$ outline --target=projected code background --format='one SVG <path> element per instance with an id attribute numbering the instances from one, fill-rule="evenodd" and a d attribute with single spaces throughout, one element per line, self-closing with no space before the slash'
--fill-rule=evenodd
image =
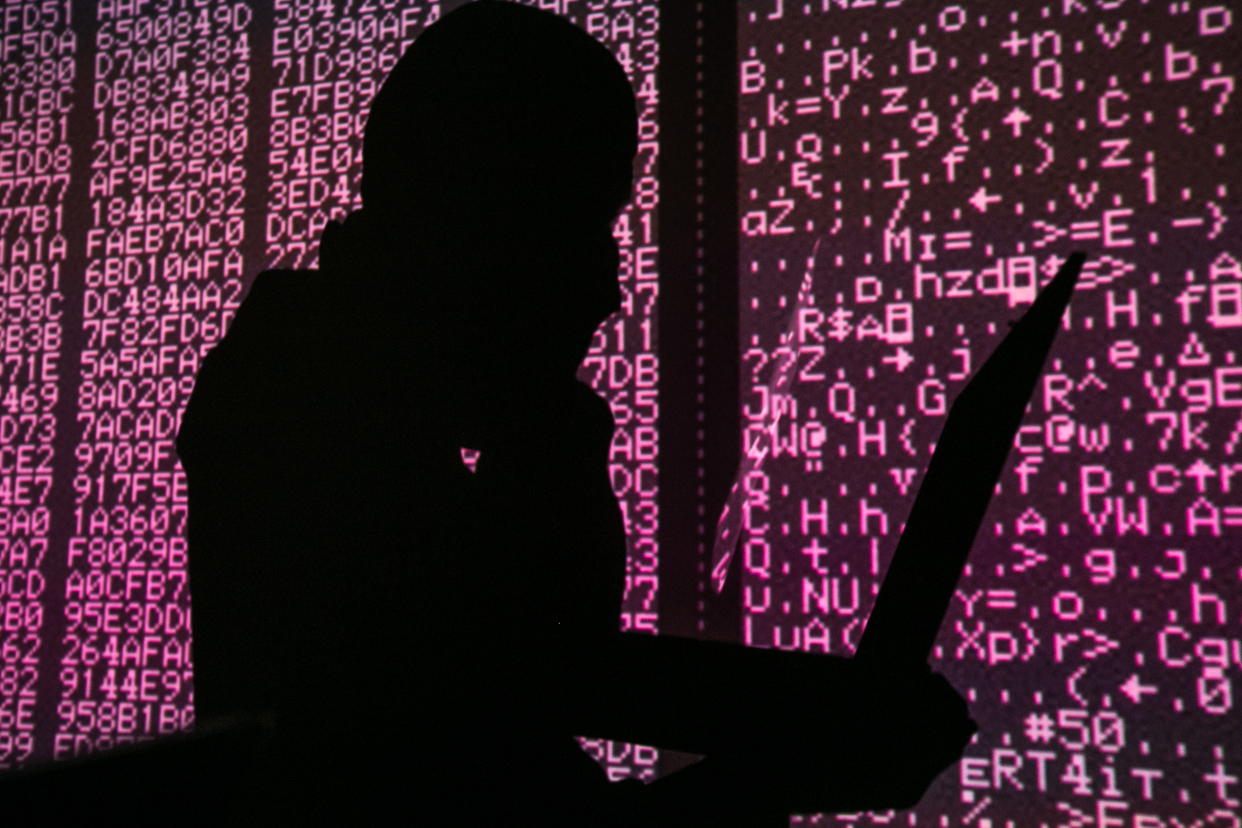
<path id="1" fill-rule="evenodd" d="M 967 697 L 981 730 L 958 768 L 942 778 L 914 813 L 817 817 L 824 823 L 1003 826 L 1237 826 L 1241 799 L 1238 678 L 1242 660 L 1239 540 L 1242 536 L 1242 251 L 1238 245 L 1238 24 L 1230 4 L 1064 0 L 1039 4 L 743 0 L 738 11 L 741 398 L 746 451 L 769 458 L 746 478 L 744 634 L 749 645 L 851 654 L 952 399 L 1071 251 L 1087 252 L 1086 267 L 938 640 L 933 662 Z"/>
<path id="2" fill-rule="evenodd" d="M 81 754 L 180 730 L 192 724 L 191 604 L 187 573 L 185 481 L 172 444 L 201 359 L 224 334 L 253 277 L 265 268 L 314 268 L 323 226 L 360 205 L 361 139 L 369 102 L 393 64 L 422 29 L 461 3 L 330 0 L 247 2 L 57 2 L 0 2 L 0 281 L 4 288 L 0 344 L 0 768 Z M 654 2 L 567 0 L 533 4 L 565 15 L 610 47 L 633 80 L 642 118 L 634 200 L 617 222 L 624 309 L 602 326 L 579 375 L 611 401 L 618 428 L 612 454 L 612 479 L 626 516 L 633 570 L 620 621 L 623 627 L 654 631 L 656 614 L 656 270 L 657 8 Z M 616 776 L 654 774 L 655 751 L 602 741 L 583 743 Z"/>

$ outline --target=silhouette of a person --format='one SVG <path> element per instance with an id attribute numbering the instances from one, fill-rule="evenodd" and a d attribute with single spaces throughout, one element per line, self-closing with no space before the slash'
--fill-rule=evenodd
<path id="1" fill-rule="evenodd" d="M 622 69 L 602 45 L 558 16 L 514 4 L 482 0 L 461 7 L 427 29 L 399 61 L 373 103 L 364 139 L 363 208 L 324 232 L 319 270 L 265 272 L 257 277 L 231 328 L 202 366 L 176 442 L 189 482 L 196 711 L 201 723 L 229 714 L 268 716 L 277 724 L 246 814 L 269 824 L 597 825 L 776 825 L 791 812 L 913 805 L 940 771 L 955 762 L 973 729 L 960 696 L 930 672 L 894 678 L 833 659 L 618 632 L 625 563 L 624 529 L 606 470 L 613 423 L 608 405 L 574 377 L 594 329 L 620 305 L 612 221 L 629 198 L 636 133 L 634 98 Z M 610 783 L 573 739 L 575 734 L 639 741 L 706 754 L 705 761 L 650 785 Z M 475 475 L 461 465 L 462 446 L 482 450 Z M 662 687 L 658 699 L 636 692 L 638 687 Z"/>

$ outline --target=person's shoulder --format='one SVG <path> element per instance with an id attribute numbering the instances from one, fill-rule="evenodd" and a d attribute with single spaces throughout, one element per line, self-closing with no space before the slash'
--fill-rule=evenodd
<path id="1" fill-rule="evenodd" d="M 315 269 L 271 269 L 259 273 L 253 280 L 224 337 L 218 345 L 217 350 L 242 354 L 257 361 L 256 365 L 272 360 L 283 361 L 291 354 L 313 350 L 323 337 L 325 330 L 338 325 L 338 317 L 345 314 L 339 289 L 331 274 Z"/>
<path id="2" fill-rule="evenodd" d="M 275 323 L 304 308 L 322 280 L 318 270 L 270 269 L 260 273 L 253 279 L 236 315 L 230 332 L 244 322 L 249 323 L 256 318 L 268 323 Z"/>
<path id="3" fill-rule="evenodd" d="M 261 272 L 255 277 L 222 338 L 210 348 L 196 372 L 194 387 L 183 414 L 177 441 L 178 452 L 193 451 L 193 444 L 204 441 L 212 442 L 219 435 L 239 431 L 232 424 L 246 422 L 256 406 L 262 405 L 267 392 L 276 390 L 280 366 L 288 362 L 288 352 L 298 347 L 291 333 L 305 327 L 297 322 L 307 301 L 300 295 L 307 292 L 318 273 L 306 270 L 274 269 Z"/>
<path id="4" fill-rule="evenodd" d="M 247 298 L 253 295 L 268 297 L 284 294 L 304 293 L 320 286 L 325 280 L 326 274 L 321 269 L 309 268 L 296 269 L 290 268 L 275 268 L 261 271 L 252 281 Z"/>

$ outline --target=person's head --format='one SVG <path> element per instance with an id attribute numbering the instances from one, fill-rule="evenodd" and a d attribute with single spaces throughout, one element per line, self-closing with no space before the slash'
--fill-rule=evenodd
<path id="1" fill-rule="evenodd" d="M 373 102 L 364 137 L 362 195 L 369 223 L 385 226 L 386 244 L 418 246 L 424 271 L 401 274 L 402 278 L 438 280 L 419 291 L 440 305 L 429 310 L 480 328 L 470 345 L 495 351 L 473 355 L 486 361 L 529 348 L 524 360 L 565 361 L 573 371 L 598 323 L 620 306 L 611 223 L 631 195 L 632 160 L 637 146 L 635 99 L 624 71 L 604 46 L 582 30 L 554 14 L 498 0 L 481 0 L 462 6 L 426 29 L 396 64 Z"/>
<path id="2" fill-rule="evenodd" d="M 438 222 L 444 212 L 510 218 L 514 212 L 534 209 L 590 219 L 610 220 L 630 198 L 632 160 L 637 146 L 635 102 L 626 74 L 604 45 L 558 15 L 510 2 L 479 0 L 467 3 L 427 28 L 394 66 L 371 105 L 364 139 L 362 193 L 366 208 L 395 213 L 411 212 L 421 219 Z"/>

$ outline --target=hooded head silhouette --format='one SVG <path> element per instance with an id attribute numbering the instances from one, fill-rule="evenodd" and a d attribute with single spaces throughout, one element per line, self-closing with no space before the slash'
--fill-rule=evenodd
<path id="1" fill-rule="evenodd" d="M 354 237 L 352 249 L 384 262 L 382 278 L 408 282 L 419 306 L 418 324 L 435 332 L 436 359 L 451 364 L 457 407 L 476 411 L 522 394 L 552 378 L 572 378 L 599 323 L 620 307 L 617 249 L 611 223 L 629 198 L 637 139 L 635 98 L 623 69 L 604 46 L 558 15 L 507 2 L 481 0 L 462 6 L 426 29 L 396 64 L 372 103 L 363 144 L 362 210 L 347 219 L 344 232 L 330 225 L 323 250 L 324 267 L 358 268 L 357 258 L 329 249 L 333 234 Z"/>
<path id="2" fill-rule="evenodd" d="M 462 6 L 428 28 L 398 61 L 372 103 L 364 140 L 362 193 L 366 207 L 399 217 L 466 227 L 481 219 L 508 219 L 530 224 L 546 218 L 595 222 L 612 218 L 629 198 L 632 160 L 637 142 L 634 97 L 622 68 L 602 44 L 561 17 L 515 3 L 481 0 Z"/>

